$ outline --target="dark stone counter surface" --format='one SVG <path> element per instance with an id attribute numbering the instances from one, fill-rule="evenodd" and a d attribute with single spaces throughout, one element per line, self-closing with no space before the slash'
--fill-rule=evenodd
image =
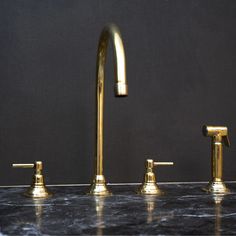
<path id="1" fill-rule="evenodd" d="M 26 189 L 22 187 L 14 187 L 9 188 L 5 187 L 0 188 L 0 235 L 77 235 L 81 234 L 86 235 L 149 235 L 147 234 L 157 235 L 236 235 L 236 183 L 228 183 L 227 186 L 232 190 L 231 194 L 215 197 L 205 193 L 201 189 L 205 184 L 164 184 L 160 185 L 161 189 L 165 191 L 165 195 L 157 197 L 153 196 L 143 196 L 135 194 L 136 186 L 109 186 L 114 195 L 105 198 L 89 196 L 84 194 L 88 187 L 79 187 L 75 186 L 71 187 L 49 187 L 55 196 L 43 201 L 35 201 L 20 195 Z"/>

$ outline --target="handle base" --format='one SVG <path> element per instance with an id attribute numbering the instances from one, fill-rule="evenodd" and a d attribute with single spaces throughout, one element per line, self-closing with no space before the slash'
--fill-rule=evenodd
<path id="1" fill-rule="evenodd" d="M 27 190 L 23 195 L 27 197 L 29 197 L 35 199 L 40 199 L 47 198 L 51 196 L 52 196 L 52 192 L 51 194 L 43 183 L 41 184 L 37 183 L 33 183 Z"/>
<path id="2" fill-rule="evenodd" d="M 142 184 L 140 188 L 137 192 L 138 194 L 149 195 L 162 195 L 163 193 L 159 188 L 157 184 L 154 182 L 146 182 Z"/>

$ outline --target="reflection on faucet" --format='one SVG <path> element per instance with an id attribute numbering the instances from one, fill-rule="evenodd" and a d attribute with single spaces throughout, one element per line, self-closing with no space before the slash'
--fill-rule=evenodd
<path id="1" fill-rule="evenodd" d="M 220 236 L 221 234 L 221 216 L 222 218 L 221 213 L 221 204 L 223 200 L 224 196 L 224 194 L 215 194 L 214 193 L 213 198 L 215 205 L 215 234 L 216 236 Z"/>
<path id="2" fill-rule="evenodd" d="M 44 200 L 42 199 L 36 199 L 37 200 L 34 200 L 35 211 L 36 225 L 37 229 L 38 227 L 39 232 L 41 232 L 42 219 L 43 209 L 43 204 Z"/>
<path id="3" fill-rule="evenodd" d="M 104 199 L 105 201 L 104 197 L 99 197 L 95 196 L 94 201 L 95 199 L 95 206 L 97 217 L 96 223 L 97 227 L 97 235 L 103 235 L 103 228 L 105 227 L 104 224 L 103 215 L 104 203 Z"/>
<path id="4" fill-rule="evenodd" d="M 147 223 L 152 223 L 153 221 L 153 212 L 155 208 L 155 202 L 156 196 L 154 195 L 144 195 L 144 199 L 146 203 L 147 217 Z"/>
<path id="5" fill-rule="evenodd" d="M 159 209 L 158 211 L 155 211 L 157 199 L 158 201 L 159 199 L 157 195 L 144 195 L 144 200 L 146 204 L 147 218 L 147 223 L 152 223 L 154 220 L 159 221 L 165 220 L 165 221 L 170 219 L 174 217 L 174 216 L 173 212 L 167 212 L 163 209 Z"/>
<path id="6" fill-rule="evenodd" d="M 105 179 L 103 172 L 103 120 L 104 94 L 104 89 L 105 69 L 106 53 L 108 45 L 109 38 L 113 44 L 114 51 L 115 73 L 115 95 L 119 97 L 123 97 L 128 95 L 128 86 L 126 80 L 126 70 L 125 55 L 123 43 L 118 27 L 113 24 L 111 24 L 104 28 L 100 36 L 97 55 L 97 97 L 97 130 L 96 137 L 97 141 L 96 152 L 96 167 L 94 179 L 89 194 L 100 196 L 104 196 L 110 194 L 106 186 Z"/>

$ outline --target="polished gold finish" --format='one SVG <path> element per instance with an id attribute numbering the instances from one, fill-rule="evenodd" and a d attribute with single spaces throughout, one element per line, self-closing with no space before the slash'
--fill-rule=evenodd
<path id="1" fill-rule="evenodd" d="M 96 154 L 96 167 L 94 179 L 89 193 L 90 194 L 98 196 L 105 196 L 110 194 L 106 186 L 105 178 L 103 174 L 103 119 L 104 97 L 104 85 L 105 71 L 106 53 L 108 45 L 109 39 L 112 41 L 114 50 L 115 74 L 115 82 L 116 80 L 115 89 L 115 96 L 128 96 L 128 86 L 126 80 L 126 71 L 125 54 L 122 39 L 118 27 L 113 24 L 110 24 L 104 28 L 101 34 L 99 41 L 97 56 L 97 111 L 97 130 L 96 137 L 97 141 Z"/>
<path id="2" fill-rule="evenodd" d="M 146 172 L 144 176 L 144 181 L 139 190 L 138 191 L 139 194 L 152 195 L 158 195 L 162 194 L 162 192 L 159 188 L 156 182 L 156 178 L 154 173 L 153 170 L 154 167 L 159 165 L 161 166 L 168 165 L 172 165 L 175 163 L 171 162 L 155 162 L 151 159 L 147 159 L 146 162 Z"/>
<path id="3" fill-rule="evenodd" d="M 208 126 L 204 125 L 203 128 L 203 135 L 212 137 L 211 148 L 211 160 L 212 164 L 211 171 L 212 178 L 208 185 L 203 189 L 206 191 L 212 193 L 227 193 L 230 191 L 226 187 L 222 179 L 223 167 L 223 142 L 229 148 L 230 144 L 228 136 L 228 131 L 227 127 L 221 126 Z"/>
<path id="4" fill-rule="evenodd" d="M 35 164 L 13 164 L 12 167 L 15 168 L 33 168 L 35 169 L 35 173 L 34 173 L 32 185 L 30 187 L 24 194 L 25 196 L 38 199 L 39 198 L 46 198 L 50 196 L 51 196 L 51 194 L 47 189 L 44 183 L 44 179 L 42 173 L 43 165 L 41 161 L 36 161 Z"/>

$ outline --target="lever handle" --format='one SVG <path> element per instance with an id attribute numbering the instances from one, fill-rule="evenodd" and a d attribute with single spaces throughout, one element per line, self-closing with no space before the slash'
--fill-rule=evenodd
<path id="1" fill-rule="evenodd" d="M 16 163 L 12 164 L 12 167 L 15 168 L 34 168 L 35 166 L 35 164 L 14 164 Z"/>
<path id="2" fill-rule="evenodd" d="M 154 164 L 153 162 L 154 166 L 160 165 L 163 166 L 167 166 L 174 165 L 174 162 L 154 162 Z"/>
<path id="3" fill-rule="evenodd" d="M 15 164 L 17 163 L 12 164 L 12 167 L 15 168 L 34 168 L 36 173 L 37 174 L 41 174 L 43 167 L 42 161 L 36 161 L 35 164 L 30 163 L 18 164 L 19 163 Z"/>
<path id="4" fill-rule="evenodd" d="M 146 162 L 146 168 L 149 169 L 153 169 L 154 166 L 165 166 L 174 165 L 174 162 L 154 162 L 153 159 L 147 159 Z"/>

